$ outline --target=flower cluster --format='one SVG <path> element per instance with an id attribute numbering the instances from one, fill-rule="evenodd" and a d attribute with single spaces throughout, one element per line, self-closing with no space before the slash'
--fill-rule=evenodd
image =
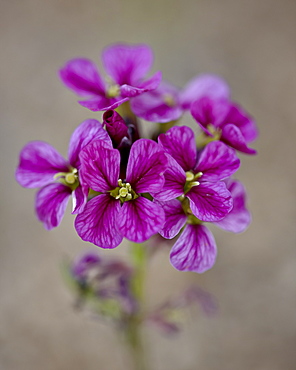
<path id="1" fill-rule="evenodd" d="M 183 89 L 179 89 L 167 82 L 161 81 L 161 72 L 157 73 L 147 80 L 145 76 L 152 66 L 153 55 L 149 46 L 117 44 L 105 49 L 101 58 L 108 75 L 105 81 L 92 61 L 80 58 L 69 61 L 60 71 L 60 78 L 67 87 L 86 99 L 78 103 L 93 111 L 103 111 L 102 123 L 94 119 L 86 120 L 78 126 L 71 136 L 67 161 L 51 146 L 45 142 L 33 141 L 26 145 L 21 152 L 19 165 L 16 172 L 16 179 L 24 187 L 39 188 L 36 198 L 36 215 L 48 230 L 59 225 L 65 212 L 68 201 L 72 195 L 76 230 L 81 239 L 92 243 L 101 248 L 116 248 L 124 238 L 140 244 L 158 233 L 164 238 L 170 239 L 179 236 L 171 251 L 170 258 L 172 265 L 179 270 L 201 273 L 212 267 L 215 262 L 217 251 L 215 240 L 206 223 L 213 223 L 223 229 L 236 233 L 244 231 L 250 223 L 250 214 L 246 208 L 244 185 L 231 177 L 241 165 L 236 150 L 249 155 L 257 153 L 248 145 L 258 136 L 254 120 L 239 106 L 231 101 L 229 87 L 223 79 L 214 75 L 202 75 L 194 78 Z M 139 118 L 158 123 L 151 138 L 140 137 Z M 195 129 L 176 125 L 183 114 L 188 111 L 196 121 Z M 202 129 L 199 136 L 194 135 L 198 128 Z"/>

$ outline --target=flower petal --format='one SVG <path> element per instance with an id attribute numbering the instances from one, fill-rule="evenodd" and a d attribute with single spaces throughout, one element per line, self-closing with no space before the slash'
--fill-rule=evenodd
<path id="1" fill-rule="evenodd" d="M 214 141 L 209 143 L 202 151 L 195 169 L 196 172 L 202 172 L 203 174 L 201 178 L 202 181 L 206 181 L 215 182 L 226 178 L 231 176 L 235 171 L 237 171 L 240 165 L 240 161 L 236 154 L 234 150 L 228 147 L 223 143 L 218 141 Z"/>
<path id="2" fill-rule="evenodd" d="M 230 180 L 227 183 L 228 190 L 230 191 L 233 198 L 233 209 L 227 214 L 225 218 L 220 221 L 216 222 L 215 221 L 215 225 L 227 231 L 235 233 L 239 233 L 245 231 L 249 225 L 251 221 L 251 217 L 250 213 L 247 209 L 245 203 L 246 205 L 246 191 L 242 183 L 238 181 Z"/>
<path id="3" fill-rule="evenodd" d="M 20 162 L 16 172 L 16 179 L 22 187 L 33 188 L 42 187 L 54 181 L 54 175 L 60 172 L 69 172 L 69 164 L 52 146 L 45 142 L 39 141 L 34 141 L 28 143 L 22 150 L 20 154 Z"/>
<path id="4" fill-rule="evenodd" d="M 247 146 L 246 141 L 241 132 L 239 128 L 233 124 L 228 124 L 223 127 L 223 129 L 221 139 L 224 142 L 235 149 L 242 152 L 246 154 L 250 154 L 252 155 L 257 153 L 255 149 L 250 148 Z"/>
<path id="5" fill-rule="evenodd" d="M 121 93 L 122 96 L 132 98 L 142 94 L 149 91 L 156 89 L 161 81 L 162 75 L 160 71 L 159 71 L 149 79 L 143 82 L 139 83 L 137 83 L 137 87 L 126 84 L 122 85 L 120 89 Z"/>
<path id="6" fill-rule="evenodd" d="M 69 144 L 68 155 L 70 163 L 74 168 L 79 168 L 80 164 L 79 154 L 82 149 L 93 140 L 97 139 L 105 141 L 107 145 L 109 145 L 112 149 L 112 142 L 107 132 L 103 128 L 100 122 L 94 119 L 88 119 L 80 124 L 75 130 L 72 135 Z"/>
<path id="7" fill-rule="evenodd" d="M 60 71 L 60 77 L 65 85 L 76 93 L 81 96 L 89 96 L 94 95 L 105 96 L 105 84 L 103 80 L 100 76 L 97 68 L 95 64 L 90 60 L 82 58 L 76 58 L 78 59 L 73 59 L 67 62 L 64 67 Z"/>
<path id="8" fill-rule="evenodd" d="M 118 150 L 112 148 L 102 140 L 96 140 L 87 145 L 80 153 L 81 168 L 79 172 L 83 178 L 83 181 L 92 189 L 99 192 L 104 192 L 115 189 L 118 185 L 119 172 L 120 166 L 120 154 Z"/>
<path id="9" fill-rule="evenodd" d="M 134 190 L 139 193 L 152 192 L 157 192 L 162 189 L 164 182 L 164 173 L 167 168 L 168 164 L 167 156 L 159 145 L 153 141 L 148 139 L 140 139 L 133 144 L 131 148 L 127 169 L 127 174 L 126 178 L 127 182 L 131 183 Z"/>
<path id="10" fill-rule="evenodd" d="M 194 168 L 196 161 L 196 146 L 195 142 L 194 133 L 192 129 L 186 126 L 176 127 L 169 129 L 166 134 L 161 134 L 158 139 L 159 143 L 178 163 L 184 170 L 184 171 L 188 171 Z"/>
<path id="11" fill-rule="evenodd" d="M 240 106 L 236 104 L 232 104 L 230 107 L 229 111 L 224 121 L 226 123 L 224 124 L 232 123 L 239 128 L 246 142 L 251 142 L 256 139 L 258 135 L 258 131 L 256 127 L 256 125 L 254 121 Z"/>
<path id="12" fill-rule="evenodd" d="M 38 219 L 41 221 L 46 229 L 49 230 L 59 225 L 64 215 L 66 207 L 72 191 L 69 187 L 63 184 L 59 183 L 53 183 L 44 187 L 37 192 L 36 197 L 36 211 Z"/>
<path id="13" fill-rule="evenodd" d="M 84 207 L 87 202 L 88 195 L 89 189 L 87 185 L 79 185 L 72 193 L 72 214 L 77 214 L 83 211 Z"/>
<path id="14" fill-rule="evenodd" d="M 231 193 L 228 191 L 224 182 L 211 183 L 207 182 L 202 182 L 197 186 L 192 187 L 190 191 L 186 195 L 189 199 L 190 203 L 190 207 L 193 213 L 199 220 L 211 222 L 214 221 L 218 221 L 222 219 L 232 210 L 233 204 Z"/>
<path id="15" fill-rule="evenodd" d="M 202 273 L 212 268 L 215 262 L 217 254 L 217 249 L 215 240 L 211 232 L 204 225 L 187 225 L 182 234 L 172 248 L 170 255 L 170 261 L 175 268 L 181 271 L 190 271 L 198 273 Z"/>
<path id="16" fill-rule="evenodd" d="M 148 239 L 153 235 L 160 231 L 164 223 L 165 219 L 164 211 L 160 205 L 153 202 L 143 197 L 140 197 L 134 200 L 126 202 L 122 205 L 121 213 L 118 221 L 120 230 L 123 236 L 130 240 L 135 242 L 140 243 Z"/>
<path id="17" fill-rule="evenodd" d="M 221 99 L 217 100 L 217 99 L 214 100 L 208 97 L 202 97 L 192 103 L 191 108 L 191 113 L 193 117 L 199 125 L 207 135 L 212 136 L 212 135 L 208 129 L 208 125 L 213 125 L 216 129 L 220 127 L 228 113 L 230 108 L 230 104 L 227 100 Z"/>
<path id="18" fill-rule="evenodd" d="M 134 113 L 138 116 L 146 120 L 154 122 L 163 123 L 179 119 L 184 111 L 180 106 L 178 100 L 179 89 L 172 85 L 164 81 L 162 81 L 156 90 L 151 91 L 141 95 L 131 100 L 131 107 Z"/>
<path id="19" fill-rule="evenodd" d="M 186 181 L 186 177 L 185 172 L 182 168 L 176 161 L 175 159 L 168 155 L 168 164 L 169 166 L 165 173 L 164 178 L 165 176 L 165 181 L 163 187 L 160 192 L 156 193 L 152 193 L 154 198 L 160 201 L 167 201 L 176 198 L 180 196 L 184 193 L 184 188 Z"/>
<path id="20" fill-rule="evenodd" d="M 153 61 L 153 54 L 151 48 L 146 45 L 141 44 L 137 45 L 116 44 L 106 48 L 103 52 L 102 57 L 104 66 L 109 75 L 112 77 L 117 84 L 122 85 L 126 84 L 131 85 L 135 85 L 139 80 L 143 78 L 150 69 Z"/>
<path id="21" fill-rule="evenodd" d="M 172 239 L 180 232 L 181 228 L 185 225 L 187 218 L 186 214 L 185 214 L 180 201 L 175 199 L 165 202 L 161 202 L 155 201 L 163 208 L 165 215 L 165 222 L 162 229 L 159 232 L 161 236 L 167 239 Z"/>
<path id="22" fill-rule="evenodd" d="M 102 248 L 114 248 L 120 244 L 123 238 L 117 227 L 120 209 L 120 202 L 108 194 L 102 194 L 93 198 L 87 203 L 83 212 L 77 215 L 75 222 L 75 227 L 78 234 L 82 239 L 82 240 L 90 242 Z"/>
<path id="23" fill-rule="evenodd" d="M 190 109 L 191 103 L 196 100 L 204 96 L 216 99 L 220 99 L 221 98 L 226 99 L 230 99 L 230 89 L 228 85 L 225 80 L 220 77 L 216 75 L 205 74 L 196 77 L 191 80 L 185 87 L 180 94 L 180 101 L 183 109 Z"/>
<path id="24" fill-rule="evenodd" d="M 123 103 L 129 100 L 129 98 L 109 98 L 111 99 L 104 97 L 96 97 L 95 99 L 80 101 L 79 100 L 79 104 L 93 111 L 105 111 L 111 109 L 115 109 Z"/>

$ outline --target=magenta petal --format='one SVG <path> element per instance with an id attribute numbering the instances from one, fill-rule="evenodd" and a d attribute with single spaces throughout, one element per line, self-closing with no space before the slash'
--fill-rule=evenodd
<path id="1" fill-rule="evenodd" d="M 110 109 L 114 109 L 121 105 L 123 103 L 129 100 L 129 98 L 125 98 L 121 99 L 117 98 L 111 98 L 111 99 L 104 97 L 97 97 L 91 100 L 79 101 L 79 104 L 93 111 L 105 111 Z"/>
<path id="2" fill-rule="evenodd" d="M 120 85 L 128 84 L 129 85 L 134 85 L 145 76 L 152 66 L 153 58 L 153 54 L 151 48 L 146 45 L 138 45 L 116 44 L 106 48 L 103 52 L 102 57 L 104 66 L 106 70 L 116 83 Z"/>
<path id="3" fill-rule="evenodd" d="M 60 71 L 60 77 L 64 84 L 69 88 L 81 96 L 100 95 L 105 96 L 105 84 L 103 80 L 100 76 L 97 68 L 95 64 L 91 61 L 87 59 L 82 58 L 78 58 L 69 61 Z"/>
<path id="4" fill-rule="evenodd" d="M 246 205 L 246 192 L 244 186 L 238 181 L 229 180 L 227 183 L 228 190 L 230 191 L 233 198 L 233 209 L 227 214 L 225 218 L 220 221 L 216 222 L 215 221 L 215 225 L 227 231 L 235 233 L 239 233 L 245 231 L 249 225 L 251 221 L 251 217 L 250 213 L 247 209 L 245 203 Z"/>
<path id="5" fill-rule="evenodd" d="M 202 273 L 212 268 L 215 262 L 217 254 L 217 249 L 215 240 L 211 232 L 204 225 L 187 225 L 182 234 L 172 248 L 170 255 L 170 261 L 175 268 L 181 271 L 190 271 L 198 273 Z"/>
<path id="6" fill-rule="evenodd" d="M 46 229 L 49 230 L 59 225 L 64 215 L 67 204 L 72 191 L 70 188 L 60 183 L 53 183 L 44 187 L 37 192 L 36 197 L 36 211 L 38 219 L 41 221 Z"/>
<path id="7" fill-rule="evenodd" d="M 148 80 L 147 80 L 142 83 L 136 85 L 138 86 L 133 86 L 125 84 L 121 86 L 120 91 L 122 96 L 125 97 L 133 98 L 146 92 L 156 89 L 160 82 L 162 77 L 161 72 L 158 72 Z"/>
<path id="8" fill-rule="evenodd" d="M 161 206 L 143 197 L 140 197 L 134 200 L 126 202 L 122 205 L 122 208 L 120 216 L 118 220 L 120 230 L 123 236 L 130 240 L 135 242 L 140 243 L 148 239 L 153 235 L 159 232 L 163 225 L 165 220 L 164 212 Z"/>
<path id="9" fill-rule="evenodd" d="M 242 152 L 246 154 L 250 154 L 252 155 L 257 153 L 255 149 L 250 148 L 247 146 L 246 141 L 241 132 L 239 128 L 233 124 L 228 124 L 223 127 L 223 129 L 221 139 L 224 142 L 235 149 Z"/>
<path id="10" fill-rule="evenodd" d="M 186 181 L 186 176 L 184 171 L 180 165 L 168 154 L 168 160 L 169 166 L 165 174 L 165 181 L 163 187 L 160 192 L 156 193 L 152 193 L 153 197 L 160 201 L 167 201 L 176 198 L 180 196 L 184 193 L 184 188 Z"/>
<path id="11" fill-rule="evenodd" d="M 231 176 L 235 171 L 237 171 L 240 165 L 240 161 L 236 154 L 234 150 L 230 148 L 226 145 L 219 141 L 215 141 L 209 143 L 202 151 L 195 169 L 197 173 L 198 171 L 202 172 L 203 174 L 201 178 L 202 181 L 206 181 L 215 182 L 226 178 Z"/>
<path id="12" fill-rule="evenodd" d="M 162 81 L 158 88 L 154 91 L 148 92 L 131 100 L 131 107 L 134 113 L 138 116 L 146 120 L 154 122 L 163 123 L 179 119 L 183 112 L 178 102 L 178 98 L 179 90 L 174 86 L 166 82 Z M 166 102 L 166 98 L 172 99 L 173 104 L 168 105 Z"/>
<path id="13" fill-rule="evenodd" d="M 221 98 L 226 99 L 230 99 L 230 89 L 227 83 L 219 76 L 213 75 L 204 74 L 196 77 L 189 82 L 185 87 L 180 94 L 180 102 L 182 105 L 183 109 L 190 109 L 191 103 L 196 100 L 204 96 L 216 99 L 220 99 Z"/>
<path id="14" fill-rule="evenodd" d="M 185 225 L 187 218 L 186 214 L 185 214 L 180 201 L 174 199 L 167 202 L 156 202 L 163 208 L 165 215 L 165 222 L 162 229 L 159 231 L 160 235 L 167 239 L 172 239 L 180 232 L 181 228 Z"/>
<path id="15" fill-rule="evenodd" d="M 194 133 L 191 128 L 186 126 L 176 127 L 178 126 L 172 128 L 165 134 L 161 134 L 158 139 L 159 143 L 178 163 L 184 170 L 184 171 L 188 171 L 194 168 L 196 161 L 196 146 L 195 142 Z"/>
<path id="16" fill-rule="evenodd" d="M 99 192 L 104 192 L 115 189 L 118 185 L 120 161 L 120 154 L 118 150 L 110 148 L 110 146 L 101 140 L 96 140 L 87 145 L 80 153 L 81 167 L 79 172 L 83 178 L 83 181 L 92 189 Z"/>
<path id="17" fill-rule="evenodd" d="M 138 193 L 153 192 L 157 192 L 162 189 L 164 182 L 164 173 L 168 165 L 168 160 L 167 156 L 159 145 L 153 141 L 148 139 L 139 139 L 132 146 L 127 167 L 127 174 L 126 178 L 127 182 L 131 183 L 134 190 Z"/>
<path id="18" fill-rule="evenodd" d="M 202 182 L 197 186 L 192 187 L 190 191 L 186 195 L 189 199 L 190 203 L 190 207 L 193 213 L 199 220 L 211 222 L 218 221 L 222 219 L 232 210 L 233 204 L 231 193 L 228 191 L 224 182 L 211 183 L 207 182 Z"/>
<path id="19" fill-rule="evenodd" d="M 213 135 L 208 131 L 207 126 L 211 124 L 213 127 L 218 128 L 223 123 L 230 109 L 230 105 L 228 101 L 223 99 L 218 100 L 214 100 L 208 97 L 202 97 L 192 103 L 191 108 L 191 113 L 193 117 L 204 131 L 210 136 Z"/>
<path id="20" fill-rule="evenodd" d="M 54 181 L 54 175 L 60 172 L 69 172 L 69 167 L 68 162 L 50 145 L 48 143 L 40 141 L 34 141 L 28 143 L 22 150 L 20 154 L 20 162 L 16 172 L 16 179 L 22 187 L 33 188 L 42 187 Z"/>
<path id="21" fill-rule="evenodd" d="M 120 212 L 120 202 L 108 194 L 103 194 L 97 196 L 89 201 L 86 205 L 83 212 L 77 215 L 75 222 L 75 227 L 78 234 L 82 239 L 82 240 L 90 242 L 102 248 L 114 248 L 120 244 L 123 238 L 117 226 Z"/>
<path id="22" fill-rule="evenodd" d="M 69 159 L 70 163 L 74 168 L 78 168 L 80 164 L 79 155 L 80 151 L 88 144 L 93 140 L 97 139 L 105 141 L 108 146 L 108 143 L 112 149 L 112 142 L 107 132 L 103 128 L 100 122 L 94 119 L 88 119 L 80 124 L 73 133 L 70 140 L 68 154 Z"/>
<path id="23" fill-rule="evenodd" d="M 258 135 L 258 131 L 256 127 L 256 125 L 254 121 L 241 107 L 236 104 L 232 104 L 230 107 L 229 111 L 226 118 L 224 119 L 225 124 L 232 123 L 239 128 L 243 136 L 247 143 L 251 142 L 256 139 Z"/>
<path id="24" fill-rule="evenodd" d="M 87 203 L 88 194 L 89 190 L 88 186 L 78 186 L 72 193 L 72 214 L 77 214 L 82 212 L 86 203 Z"/>

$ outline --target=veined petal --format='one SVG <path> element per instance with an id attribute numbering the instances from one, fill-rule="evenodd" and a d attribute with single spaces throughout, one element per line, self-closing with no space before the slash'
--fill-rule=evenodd
<path id="1" fill-rule="evenodd" d="M 83 212 L 77 215 L 75 222 L 75 227 L 78 234 L 82 240 L 90 242 L 102 248 L 108 249 L 117 247 L 121 242 L 123 238 L 117 226 L 120 209 L 120 202 L 108 194 L 101 194 L 90 200 L 86 205 Z"/>
<path id="2" fill-rule="evenodd" d="M 37 192 L 36 197 L 36 211 L 38 219 L 41 221 L 46 229 L 49 230 L 59 225 L 64 215 L 66 207 L 72 191 L 69 187 L 63 184 L 59 183 L 53 183 L 44 187 Z"/>
<path id="3" fill-rule="evenodd" d="M 180 102 L 184 110 L 185 109 L 190 109 L 191 103 L 196 100 L 200 99 L 201 97 L 206 96 L 215 99 L 219 99 L 221 98 L 226 99 L 230 99 L 230 89 L 228 85 L 225 80 L 218 76 L 209 74 L 205 74 L 196 77 L 191 80 L 185 87 L 180 94 Z"/>
<path id="4" fill-rule="evenodd" d="M 215 262 L 217 254 L 217 249 L 214 237 L 210 231 L 204 225 L 187 225 L 182 234 L 172 248 L 170 255 L 170 261 L 175 268 L 181 271 L 190 271 L 198 273 L 202 273 L 212 268 Z"/>
<path id="5" fill-rule="evenodd" d="M 249 225 L 251 221 L 251 216 L 250 212 L 246 209 L 246 191 L 242 183 L 238 181 L 230 180 L 227 182 L 227 186 L 233 198 L 233 209 L 221 221 L 215 222 L 215 225 L 227 231 L 235 233 L 239 233 L 245 231 Z"/>
<path id="6" fill-rule="evenodd" d="M 120 91 L 122 96 L 125 97 L 133 98 L 146 92 L 156 89 L 160 82 L 162 77 L 161 72 L 157 72 L 157 73 L 150 78 L 150 79 L 143 82 L 137 84 L 137 86 L 133 86 L 126 84 L 125 84 L 120 87 Z"/>
<path id="7" fill-rule="evenodd" d="M 256 139 L 258 135 L 258 131 L 256 127 L 256 125 L 254 121 L 241 107 L 236 104 L 232 104 L 230 107 L 229 111 L 224 121 L 226 125 L 227 124 L 232 123 L 239 128 L 246 142 L 251 142 Z"/>
<path id="8" fill-rule="evenodd" d="M 240 161 L 236 154 L 234 150 L 228 147 L 223 143 L 218 141 L 214 141 L 209 143 L 202 151 L 195 169 L 196 172 L 202 172 L 203 174 L 201 178 L 202 181 L 206 181 L 215 182 L 226 178 L 231 176 L 235 171 L 237 171 L 240 165 Z"/>
<path id="9" fill-rule="evenodd" d="M 82 176 L 85 183 L 92 189 L 99 192 L 104 192 L 115 189 L 118 185 L 119 172 L 120 166 L 120 154 L 118 150 L 112 148 L 102 140 L 95 140 L 86 146 L 80 153 L 81 168 L 79 172 Z"/>
<path id="10" fill-rule="evenodd" d="M 101 140 L 105 141 L 108 146 L 108 143 L 111 149 L 112 147 L 112 142 L 107 132 L 103 128 L 100 122 L 94 119 L 88 119 L 80 124 L 73 133 L 70 140 L 68 152 L 68 155 L 70 163 L 74 168 L 79 168 L 80 164 L 79 154 L 82 149 L 93 140 L 98 139 L 96 140 Z"/>
<path id="11" fill-rule="evenodd" d="M 196 161 L 196 146 L 195 142 L 194 133 L 190 127 L 184 126 L 179 127 L 177 126 L 172 128 L 165 134 L 161 134 L 158 139 L 159 143 L 178 163 L 184 170 L 184 171 L 188 171 L 194 168 Z"/>
<path id="12" fill-rule="evenodd" d="M 148 139 L 140 139 L 133 144 L 131 148 L 127 169 L 127 174 L 126 178 L 127 182 L 131 183 L 133 188 L 137 193 L 152 192 L 157 192 L 162 189 L 164 182 L 164 173 L 167 168 L 168 164 L 167 156 L 159 145 L 153 141 Z"/>
<path id="13" fill-rule="evenodd" d="M 189 199 L 190 203 L 190 207 L 193 213 L 199 220 L 211 222 L 220 220 L 224 218 L 231 210 L 233 206 L 233 202 L 230 191 L 229 193 L 224 182 L 211 183 L 207 182 L 202 182 L 197 186 L 192 187 L 190 191 L 186 195 Z"/>
<path id="14" fill-rule="evenodd" d="M 137 45 L 116 44 L 106 48 L 103 52 L 102 57 L 104 66 L 109 75 L 114 79 L 114 81 L 120 85 L 128 84 L 129 85 L 134 85 L 145 76 L 152 66 L 153 58 L 153 54 L 151 48 L 146 45 L 141 44 Z"/>
<path id="15" fill-rule="evenodd" d="M 235 149 L 242 152 L 246 154 L 255 154 L 257 153 L 255 149 L 249 148 L 246 143 L 246 141 L 241 132 L 239 128 L 233 124 L 228 124 L 223 127 L 223 129 L 221 139 L 224 142 Z"/>
<path id="16" fill-rule="evenodd" d="M 230 108 L 230 104 L 227 100 L 223 99 L 212 99 L 208 97 L 202 97 L 192 103 L 191 108 L 191 113 L 193 117 L 199 125 L 209 136 L 213 136 L 211 132 L 208 129 L 208 125 L 213 125 L 216 129 L 220 127 L 228 113 Z"/>
<path id="17" fill-rule="evenodd" d="M 159 232 L 161 236 L 167 239 L 172 239 L 180 232 L 181 228 L 185 225 L 187 218 L 186 214 L 185 214 L 180 201 L 175 199 L 165 202 L 161 202 L 155 201 L 163 208 L 165 215 L 165 222 L 162 229 Z"/>
<path id="18" fill-rule="evenodd" d="M 76 58 L 78 59 L 73 59 L 66 63 L 64 67 L 60 71 L 60 77 L 64 84 L 69 88 L 81 96 L 99 95 L 104 96 L 105 94 L 105 83 L 99 74 L 96 65 L 90 60 L 82 58 Z"/>
<path id="19" fill-rule="evenodd" d="M 186 181 L 186 177 L 185 172 L 175 159 L 168 155 L 168 168 L 164 174 L 165 180 L 163 187 L 160 192 L 156 193 L 152 193 L 154 198 L 160 201 L 167 201 L 176 198 L 180 196 L 184 193 L 184 188 Z"/>
<path id="20" fill-rule="evenodd" d="M 39 141 L 34 141 L 28 143 L 22 150 L 20 154 L 20 162 L 16 172 L 16 179 L 22 187 L 33 188 L 42 187 L 54 181 L 54 175 L 60 172 L 69 172 L 69 164 L 52 146 L 45 142 Z"/>
<path id="21" fill-rule="evenodd" d="M 140 197 L 134 200 L 126 202 L 122 205 L 121 213 L 118 220 L 119 228 L 123 236 L 130 240 L 135 242 L 140 243 L 148 239 L 153 235 L 160 231 L 164 223 L 165 219 L 164 211 L 160 205 L 153 202 L 143 197 Z"/>
<path id="22" fill-rule="evenodd" d="M 108 98 L 104 97 L 97 97 L 93 99 L 89 100 L 79 101 L 79 104 L 93 111 L 105 111 L 110 109 L 114 109 L 121 105 L 123 103 L 129 100 L 129 98 Z"/>

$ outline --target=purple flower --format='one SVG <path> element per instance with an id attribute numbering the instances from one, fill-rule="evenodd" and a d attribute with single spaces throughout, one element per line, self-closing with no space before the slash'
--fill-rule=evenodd
<path id="1" fill-rule="evenodd" d="M 165 202 L 159 202 L 163 207 L 165 214 L 165 222 L 163 228 L 160 233 L 165 239 L 172 239 L 184 228 L 179 238 L 172 248 L 170 255 L 170 261 L 175 268 L 182 271 L 191 271 L 201 273 L 209 269 L 214 265 L 217 254 L 217 249 L 215 240 L 210 230 L 199 220 L 194 216 L 189 204 L 185 199 L 181 202 L 176 199 Z M 233 208 L 227 216 L 222 220 L 218 222 L 214 222 L 214 224 L 225 230 L 237 233 L 244 231 L 248 226 L 251 220 L 250 215 L 245 205 L 245 190 L 241 183 L 227 178 L 226 184 L 233 198 Z"/>
<path id="2" fill-rule="evenodd" d="M 111 141 L 107 133 L 99 122 L 93 119 L 89 119 L 80 124 L 73 133 L 70 140 L 68 152 L 69 161 L 65 160 L 52 146 L 45 142 L 39 141 L 34 141 L 27 144 L 20 153 L 20 162 L 16 172 L 16 178 L 20 185 L 29 188 L 42 188 L 37 192 L 36 199 L 36 211 L 38 219 L 43 223 L 45 228 L 49 230 L 59 225 L 63 217 L 69 199 L 72 193 L 73 205 L 73 214 L 79 213 L 83 208 L 87 200 L 88 191 L 88 187 L 83 180 L 79 171 L 80 165 L 79 153 L 84 146 L 94 139 L 99 139 L 111 144 Z"/>
<path id="3" fill-rule="evenodd" d="M 228 99 L 230 95 L 230 91 L 228 86 L 224 80 L 217 76 L 213 75 L 201 75 L 191 80 L 185 87 L 184 89 L 180 89 L 166 82 L 161 82 L 158 88 L 154 90 L 137 97 L 131 101 L 131 106 L 134 113 L 138 116 L 146 120 L 154 122 L 163 123 L 176 120 L 180 118 L 184 111 L 190 109 L 191 103 L 201 97 L 206 96 L 214 98 L 223 98 Z"/>
<path id="4" fill-rule="evenodd" d="M 196 217 L 203 221 L 218 221 L 222 219 L 229 213 L 232 208 L 232 197 L 225 184 L 222 180 L 230 176 L 239 168 L 240 162 L 233 149 L 220 142 L 212 142 L 207 145 L 201 153 L 197 152 L 195 144 L 194 133 L 189 127 L 184 126 L 180 127 L 173 127 L 165 134 L 159 135 L 159 143 L 171 156 L 169 163 L 169 167 L 165 174 L 165 183 L 161 192 L 153 195 L 155 198 L 161 201 L 165 201 L 182 196 L 186 196 L 189 200 L 191 210 Z"/>
<path id="5" fill-rule="evenodd" d="M 133 45 L 118 44 L 107 47 L 103 52 L 102 58 L 104 66 L 110 77 L 110 82 L 106 83 L 101 77 L 95 64 L 88 59 L 80 58 L 70 60 L 60 71 L 60 76 L 65 85 L 79 95 L 88 99 L 78 102 L 83 106 L 94 111 L 114 109 L 131 98 L 156 88 L 159 84 L 161 80 L 161 74 L 159 71 L 149 79 L 144 81 L 145 76 L 152 66 L 153 58 L 152 50 L 147 45 Z"/>
<path id="6" fill-rule="evenodd" d="M 113 248 L 119 245 L 123 237 L 138 243 L 146 240 L 159 231 L 164 222 L 164 213 L 161 206 L 148 199 L 143 195 L 160 191 L 164 183 L 164 173 L 167 167 L 167 156 L 158 144 L 148 139 L 140 139 L 134 143 L 131 149 L 126 174 L 126 180 L 119 179 L 120 165 L 120 152 L 101 141 L 94 141 L 82 150 L 80 154 L 81 162 L 81 170 L 84 179 L 91 189 L 101 194 L 90 200 L 86 205 L 84 211 L 76 217 L 75 226 L 78 233 L 81 238 L 103 248 Z"/>
<path id="7" fill-rule="evenodd" d="M 215 140 L 220 140 L 233 148 L 246 154 L 256 154 L 256 150 L 249 148 L 247 144 L 255 140 L 258 134 L 254 120 L 245 113 L 242 108 L 226 99 L 214 99 L 210 97 L 202 97 L 194 102 L 191 107 L 191 114 L 206 134 L 207 135 Z"/>

